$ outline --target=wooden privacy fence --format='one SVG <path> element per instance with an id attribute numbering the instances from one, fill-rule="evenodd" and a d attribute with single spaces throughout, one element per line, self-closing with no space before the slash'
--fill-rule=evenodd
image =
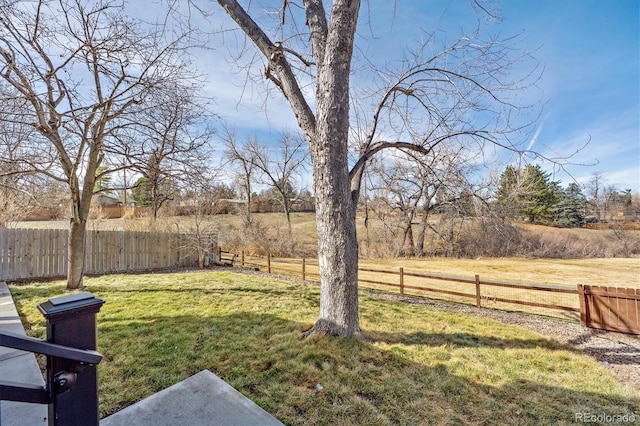
<path id="1" fill-rule="evenodd" d="M 578 289 L 581 308 L 581 323 L 588 327 L 634 334 L 640 334 L 640 289 L 605 287 L 585 285 L 579 285 Z"/>
<path id="2" fill-rule="evenodd" d="M 198 260 L 192 236 L 181 234 L 155 232 L 105 231 L 87 230 L 85 254 L 85 274 L 96 274 L 135 271 L 196 265 Z M 36 278 L 50 278 L 66 276 L 68 259 L 67 248 L 68 229 L 0 229 L 0 281 L 5 281 Z M 209 236 L 209 243 L 212 254 L 217 246 L 217 239 L 213 236 Z"/>
<path id="3" fill-rule="evenodd" d="M 516 310 L 539 314 L 571 318 L 577 320 L 580 312 L 580 304 L 577 296 L 579 291 L 575 288 L 546 285 L 505 283 L 483 280 L 477 274 L 472 278 L 452 277 L 436 275 L 421 272 L 407 271 L 403 268 L 396 270 L 364 268 L 358 268 L 359 285 L 365 288 L 384 291 L 394 289 L 401 295 L 428 296 L 434 298 L 463 303 L 471 303 L 478 307 L 487 307 L 508 310 Z M 276 259 L 270 255 L 266 257 L 248 256 L 242 251 L 236 262 L 249 266 L 257 267 L 269 273 L 276 271 L 283 274 L 297 276 L 310 281 L 319 281 L 319 270 L 316 260 L 300 259 Z"/>

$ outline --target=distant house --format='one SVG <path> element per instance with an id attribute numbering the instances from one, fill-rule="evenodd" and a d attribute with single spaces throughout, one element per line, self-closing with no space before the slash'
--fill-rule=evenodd
<path id="1" fill-rule="evenodd" d="M 92 204 L 99 206 L 100 210 L 100 217 L 105 218 L 118 218 L 122 217 L 123 213 L 123 203 L 117 198 L 101 193 L 94 196 L 92 200 Z"/>

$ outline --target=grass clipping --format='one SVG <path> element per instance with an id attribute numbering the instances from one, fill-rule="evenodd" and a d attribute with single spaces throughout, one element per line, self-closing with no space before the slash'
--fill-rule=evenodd
<path id="1" fill-rule="evenodd" d="M 106 302 L 98 316 L 98 349 L 105 357 L 99 368 L 101 418 L 205 369 L 212 371 L 286 424 L 376 425 L 397 424 L 570 424 L 582 413 L 615 416 L 633 416 L 640 421 L 640 397 L 617 382 L 611 373 L 595 360 L 524 329 L 478 317 L 424 307 L 361 297 L 361 323 L 366 341 L 314 336 L 301 341 L 301 333 L 312 325 L 318 313 L 319 291 L 315 287 L 228 272 L 196 272 L 178 274 L 116 275 L 85 279 L 86 288 Z M 48 298 L 64 294 L 64 282 L 10 287 L 30 335 L 45 337 L 45 322 L 35 307 Z"/>

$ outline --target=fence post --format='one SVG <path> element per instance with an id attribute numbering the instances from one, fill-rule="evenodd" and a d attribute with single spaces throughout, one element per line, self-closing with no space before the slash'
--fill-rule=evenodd
<path id="1" fill-rule="evenodd" d="M 218 246 L 218 257 L 217 261 L 220 263 L 222 263 L 222 250 L 221 246 Z"/>
<path id="2" fill-rule="evenodd" d="M 58 426 L 73 425 L 99 425 L 98 396 L 98 381 L 97 368 L 93 365 L 71 363 L 66 359 L 47 356 L 47 382 L 50 387 L 51 402 L 48 409 L 49 424 Z M 95 350 L 97 346 L 97 336 L 96 315 L 105 301 L 85 292 L 52 298 L 37 306 L 47 321 L 47 341 L 57 344 L 87 350 Z"/>
<path id="3" fill-rule="evenodd" d="M 475 277 L 476 297 L 476 305 L 479 309 L 481 306 L 481 299 L 480 282 L 480 278 L 478 274 L 476 274 Z"/>
<path id="4" fill-rule="evenodd" d="M 306 278 L 306 268 L 305 259 L 303 256 L 302 261 L 302 280 L 304 281 Z"/>
<path id="5" fill-rule="evenodd" d="M 271 257 L 270 252 L 268 252 L 267 257 L 267 259 L 268 273 L 271 274 Z"/>
<path id="6" fill-rule="evenodd" d="M 590 322 L 589 313 L 587 308 L 588 304 L 585 297 L 584 288 L 582 284 L 578 284 L 577 287 L 579 300 L 580 310 L 580 320 L 582 326 L 587 327 L 589 322 Z"/>
<path id="7" fill-rule="evenodd" d="M 241 252 L 241 265 L 244 266 L 245 264 L 245 253 L 243 249 Z"/>
<path id="8" fill-rule="evenodd" d="M 404 296 L 404 276 L 403 267 L 398 268 L 400 269 L 400 295 L 403 296 Z"/>

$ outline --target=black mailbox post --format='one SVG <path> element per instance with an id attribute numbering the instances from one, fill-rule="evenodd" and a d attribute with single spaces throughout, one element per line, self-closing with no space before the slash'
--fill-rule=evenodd
<path id="1" fill-rule="evenodd" d="M 97 369 L 95 365 L 58 357 L 47 356 L 47 376 L 48 390 L 52 403 L 49 404 L 49 424 L 62 426 L 71 425 L 99 425 Z M 105 301 L 89 293 L 85 292 L 50 299 L 37 307 L 47 320 L 47 341 L 59 345 L 81 349 L 95 351 L 97 347 L 97 338 L 96 315 Z"/>

